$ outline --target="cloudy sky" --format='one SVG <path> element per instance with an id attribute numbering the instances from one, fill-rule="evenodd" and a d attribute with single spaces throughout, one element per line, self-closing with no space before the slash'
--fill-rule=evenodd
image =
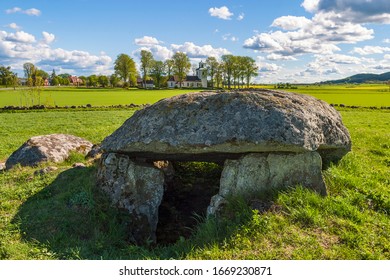
<path id="1" fill-rule="evenodd" d="M 157 60 L 165 60 L 177 51 L 185 52 L 195 64 L 209 56 L 219 57 L 224 54 L 251 56 L 257 61 L 260 70 L 257 80 L 264 83 L 287 82 L 315 82 L 346 77 L 358 73 L 381 73 L 390 71 L 390 0 L 229 0 L 193 1 L 173 0 L 169 1 L 83 0 L 62 1 L 44 0 L 0 0 L 0 64 L 9 66 L 21 75 L 22 63 L 31 62 L 50 73 L 54 68 L 57 73 L 69 73 L 77 75 L 102 74 L 111 74 L 116 56 L 121 53 L 128 53 L 138 62 L 141 48 L 151 50 Z"/>

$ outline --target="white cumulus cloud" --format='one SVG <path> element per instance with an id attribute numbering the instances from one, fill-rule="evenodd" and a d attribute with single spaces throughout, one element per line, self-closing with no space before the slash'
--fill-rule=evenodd
<path id="1" fill-rule="evenodd" d="M 308 26 L 312 23 L 311 20 L 308 19 L 304 17 L 288 16 L 283 16 L 274 20 L 274 21 L 271 26 L 275 27 L 279 27 L 285 30 L 294 30 L 304 28 Z"/>
<path id="2" fill-rule="evenodd" d="M 43 31 L 42 34 L 43 38 L 43 42 L 46 44 L 52 44 L 50 43 L 54 42 L 55 38 L 55 35 L 47 32 L 45 31 Z"/>
<path id="3" fill-rule="evenodd" d="M 171 48 L 173 52 L 183 52 L 187 54 L 189 58 L 205 58 L 209 56 L 219 57 L 223 55 L 230 54 L 230 53 L 227 49 L 221 48 L 215 48 L 210 45 L 197 46 L 192 42 L 185 42 L 185 43 L 181 45 L 171 44 Z"/>
<path id="4" fill-rule="evenodd" d="M 278 65 L 274 63 L 268 63 L 264 61 L 264 57 L 260 56 L 258 56 L 256 60 L 256 63 L 259 69 L 259 72 L 273 72 L 271 73 L 277 72 L 282 69 L 281 66 Z"/>
<path id="5" fill-rule="evenodd" d="M 29 9 L 28 9 L 24 11 L 21 12 L 28 15 L 36 16 L 40 16 L 41 15 L 41 11 L 37 9 L 33 8 Z"/>
<path id="6" fill-rule="evenodd" d="M 134 54 L 135 56 L 140 57 L 141 50 L 146 50 L 150 51 L 153 55 L 154 59 L 164 61 L 171 58 L 173 54 L 173 51 L 168 48 L 164 46 L 158 45 L 151 45 L 147 46 L 143 46 L 132 53 Z"/>
<path id="7" fill-rule="evenodd" d="M 41 11 L 35 8 L 32 8 L 24 10 L 18 7 L 13 7 L 15 8 L 7 9 L 5 12 L 8 14 L 16 13 L 20 13 L 32 16 L 39 16 L 41 15 Z"/>
<path id="8" fill-rule="evenodd" d="M 354 48 L 352 52 L 352 53 L 356 53 L 361 55 L 365 55 L 380 54 L 387 52 L 390 52 L 390 47 L 371 46 L 370 46 L 366 46 L 362 48 Z"/>
<path id="9" fill-rule="evenodd" d="M 144 36 L 141 38 L 137 38 L 134 40 L 136 45 L 143 46 L 147 46 L 158 45 L 162 42 L 153 37 L 149 36 Z"/>
<path id="10" fill-rule="evenodd" d="M 22 28 L 15 23 L 11 23 L 8 25 L 6 26 L 12 29 L 17 30 L 21 29 Z"/>
<path id="11" fill-rule="evenodd" d="M 6 14 L 8 14 L 17 13 L 22 11 L 22 9 L 18 7 L 16 7 L 9 9 L 5 10 Z"/>
<path id="12" fill-rule="evenodd" d="M 0 56 L 4 64 L 13 66 L 11 67 L 16 70 L 21 70 L 24 62 L 31 62 L 35 64 L 46 71 L 50 71 L 54 68 L 58 68 L 85 73 L 107 73 L 112 66 L 112 59 L 108 56 L 104 54 L 96 55 L 90 54 L 89 52 L 76 50 L 66 50 L 59 48 L 53 49 L 49 44 L 55 39 L 54 35 L 47 32 L 42 32 L 43 40 L 38 42 L 33 35 L 22 31 L 18 31 L 14 33 L 9 33 L 0 30 Z"/>
<path id="13" fill-rule="evenodd" d="M 374 31 L 365 27 L 362 25 L 349 22 L 335 22 L 333 17 L 328 14 L 315 14 L 311 20 L 300 17 L 283 17 L 276 19 L 272 25 L 284 29 L 267 33 L 259 33 L 244 41 L 244 48 L 251 49 L 267 53 L 283 56 L 293 56 L 305 54 L 317 54 L 322 53 L 329 54 L 340 50 L 338 45 L 343 43 L 349 44 L 372 39 Z"/>
<path id="14" fill-rule="evenodd" d="M 228 7 L 224 6 L 223 6 L 219 8 L 215 7 L 209 9 L 209 11 L 208 11 L 211 16 L 226 20 L 230 20 L 233 15 L 234 15 L 233 13 L 229 11 Z"/>
<path id="15" fill-rule="evenodd" d="M 14 33 L 8 33 L 5 39 L 8 41 L 23 43 L 32 43 L 36 41 L 35 37 L 32 35 L 23 31 L 18 31 Z"/>
<path id="16" fill-rule="evenodd" d="M 285 56 L 278 54 L 273 53 L 268 55 L 265 57 L 269 60 L 274 61 L 287 60 L 296 61 L 297 59 L 295 57 L 291 56 Z"/>

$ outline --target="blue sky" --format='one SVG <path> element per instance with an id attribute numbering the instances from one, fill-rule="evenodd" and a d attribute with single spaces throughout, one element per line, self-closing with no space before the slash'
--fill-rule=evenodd
<path id="1" fill-rule="evenodd" d="M 273 0 L 267 1 L 253 0 L 177 1 L 136 1 L 114 0 L 109 1 L 89 0 L 58 1 L 46 0 L 0 0 L 0 64 L 10 66 L 22 76 L 22 63 L 31 62 L 50 73 L 53 68 L 58 73 L 81 75 L 113 73 L 113 63 L 118 54 L 127 53 L 138 62 L 140 49 L 149 49 L 157 60 L 165 60 L 177 51 L 186 52 L 194 64 L 210 55 L 218 57 L 224 54 L 252 56 L 260 67 L 258 81 L 267 83 L 284 82 L 314 82 L 340 78 L 363 72 L 381 73 L 390 71 L 390 0 Z"/>

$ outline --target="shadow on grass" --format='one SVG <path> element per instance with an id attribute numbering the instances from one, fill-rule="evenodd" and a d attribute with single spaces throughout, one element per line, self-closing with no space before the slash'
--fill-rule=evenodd
<path id="1" fill-rule="evenodd" d="M 38 193 L 28 199 L 20 208 L 13 220 L 14 223 L 18 223 L 23 236 L 27 241 L 37 243 L 49 248 L 60 259 L 95 259 L 120 257 L 120 250 L 126 246 L 124 239 L 125 233 L 124 229 L 120 224 L 118 213 L 110 207 L 107 199 L 95 189 L 95 167 L 87 168 L 73 168 L 59 174 L 53 182 Z"/>
<path id="2" fill-rule="evenodd" d="M 19 209 L 12 222 L 17 223 L 25 241 L 33 243 L 37 248 L 43 247 L 49 249 L 57 259 L 168 259 L 173 258 L 178 259 L 185 258 L 195 250 L 204 248 L 223 241 L 252 218 L 253 212 L 251 208 L 238 200 L 228 209 L 226 218 L 219 221 L 212 219 L 206 219 L 201 214 L 190 219 L 197 219 L 197 224 L 192 230 L 192 236 L 186 239 L 181 237 L 173 244 L 145 247 L 135 246 L 127 241 L 127 232 L 125 224 L 126 215 L 111 207 L 107 197 L 95 188 L 96 167 L 73 168 L 60 173 L 52 183 L 28 199 Z M 273 205 L 254 200 L 253 209 L 260 207 L 262 212 Z M 278 192 L 268 193 L 268 200 L 273 200 Z"/>

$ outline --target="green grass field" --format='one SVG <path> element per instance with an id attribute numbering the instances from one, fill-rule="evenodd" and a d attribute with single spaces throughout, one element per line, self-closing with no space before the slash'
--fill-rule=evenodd
<path id="1" fill-rule="evenodd" d="M 174 244 L 154 247 L 136 247 L 125 241 L 126 229 L 120 222 L 122 216 L 109 206 L 107 199 L 95 188 L 95 165 L 78 155 L 73 155 L 66 162 L 57 165 L 58 170 L 44 175 L 33 175 L 39 168 L 20 168 L 0 173 L 0 259 L 219 259 L 390 259 L 390 110 L 340 109 L 343 120 L 350 132 L 353 143 L 352 152 L 345 156 L 340 163 L 329 168 L 324 173 L 329 195 L 321 197 L 310 191 L 299 188 L 264 194 L 271 207 L 262 213 L 237 199 L 232 201 L 228 219 L 220 221 L 195 217 L 199 222 L 198 227 L 192 230 L 192 235 L 189 239 L 181 238 Z M 52 133 L 68 133 L 83 137 L 97 143 L 121 125 L 135 111 L 124 110 L 94 110 L 79 111 L 73 110 L 7 113 L 0 113 L 0 162 L 4 160 L 30 136 Z M 72 163 L 82 161 L 89 166 L 84 169 L 72 169 Z"/>
<path id="2" fill-rule="evenodd" d="M 53 88 L 43 88 L 40 94 L 36 93 L 32 94 L 26 89 L 14 89 L 0 90 L 0 108 L 6 106 L 31 106 L 31 104 L 39 104 L 53 106 L 78 106 L 90 104 L 93 106 L 124 105 L 133 103 L 138 105 L 142 104 L 153 103 L 161 99 L 198 90 L 193 89 L 153 90 L 131 89 L 117 89 L 108 88 L 104 89 L 64 87 L 55 87 Z M 329 86 L 325 85 L 317 86 L 298 86 L 298 89 L 293 89 L 288 91 L 311 95 L 329 103 L 342 104 L 349 106 L 378 107 L 390 107 L 390 97 L 389 86 L 382 84 L 376 85 L 364 84 L 362 85 L 336 85 Z M 263 88 L 274 88 L 271 86 L 260 86 Z"/>
<path id="3" fill-rule="evenodd" d="M 339 85 L 303 86 L 298 86 L 298 89 L 293 89 L 290 91 L 310 95 L 327 102 L 335 104 L 343 104 L 348 106 L 377 107 L 390 107 L 390 95 L 389 86 L 383 84 L 379 85 L 363 84 L 361 85 Z"/>
<path id="4" fill-rule="evenodd" d="M 138 105 L 150 103 L 154 103 L 159 100 L 164 98 L 195 91 L 193 90 L 178 89 L 166 90 L 148 90 L 136 89 L 104 88 L 100 89 L 90 88 L 60 87 L 55 88 L 46 88 L 42 89 L 39 103 L 44 105 L 53 106 L 76 106 L 90 104 L 94 106 L 124 105 L 133 103 Z M 34 100 L 33 102 L 27 89 L 18 89 L 14 90 L 0 90 L 0 107 L 9 106 L 30 106 L 31 103 L 38 104 L 39 97 L 37 93 L 34 94 Z"/>

